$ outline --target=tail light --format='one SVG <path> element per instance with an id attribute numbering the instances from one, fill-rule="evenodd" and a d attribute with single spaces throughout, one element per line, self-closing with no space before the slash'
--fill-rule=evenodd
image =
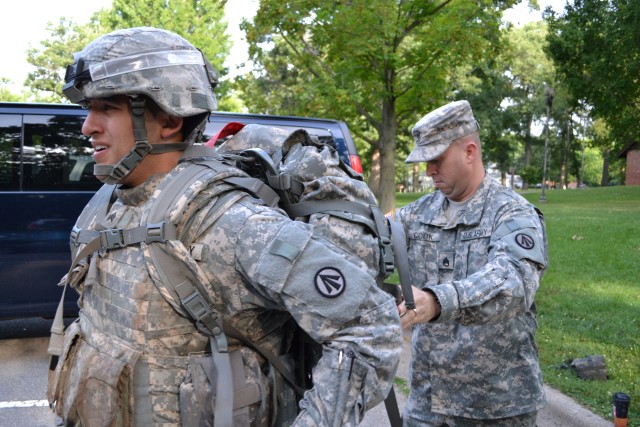
<path id="1" fill-rule="evenodd" d="M 350 154 L 349 156 L 350 164 L 351 168 L 358 173 L 362 174 L 363 170 L 361 161 L 360 157 L 356 154 Z"/>

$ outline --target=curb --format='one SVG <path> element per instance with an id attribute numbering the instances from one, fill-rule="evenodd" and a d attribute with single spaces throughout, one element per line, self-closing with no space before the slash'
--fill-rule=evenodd
<path id="1" fill-rule="evenodd" d="M 608 421 L 593 413 L 579 404 L 574 400 L 555 389 L 545 385 L 544 387 L 548 405 L 539 412 L 537 422 L 540 427 L 611 427 L 614 421 Z"/>

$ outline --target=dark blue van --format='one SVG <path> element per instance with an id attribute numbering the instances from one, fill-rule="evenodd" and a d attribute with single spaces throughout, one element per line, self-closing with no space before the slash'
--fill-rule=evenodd
<path id="1" fill-rule="evenodd" d="M 93 175 L 92 149 L 87 138 L 80 133 L 86 111 L 77 106 L 65 104 L 8 103 L 0 102 L 0 250 L 0 287 L 2 291 L 0 302 L 0 319 L 35 317 L 53 317 L 62 292 L 56 285 L 70 265 L 69 233 L 79 213 L 101 184 Z M 229 122 L 256 123 L 292 129 L 303 128 L 321 138 L 333 138 L 345 162 L 361 173 L 361 165 L 353 140 L 345 123 L 336 120 L 217 112 L 211 116 L 203 142 L 216 134 Z M 77 293 L 71 291 L 66 294 L 65 315 L 77 315 Z"/>

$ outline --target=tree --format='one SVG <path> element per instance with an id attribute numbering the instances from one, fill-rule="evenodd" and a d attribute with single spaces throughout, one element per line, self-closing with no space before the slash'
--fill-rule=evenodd
<path id="1" fill-rule="evenodd" d="M 628 141 L 636 138 L 640 131 L 640 85 L 636 82 L 640 71 L 640 2 L 625 0 L 576 0 L 571 4 L 566 4 L 563 14 L 558 16 L 551 10 L 545 11 L 545 19 L 549 24 L 548 51 L 564 81 L 575 98 L 590 106 L 593 117 L 605 120 L 609 128 L 611 139 L 599 139 L 599 146 L 605 160 L 603 164 L 603 185 L 607 185 L 608 175 L 607 168 L 609 153 L 618 149 Z"/>
<path id="2" fill-rule="evenodd" d="M 29 73 L 25 82 L 25 86 L 30 87 L 33 92 L 41 94 L 50 102 L 63 102 L 62 89 L 66 67 L 73 62 L 73 52 L 81 51 L 87 40 L 91 40 L 107 32 L 96 25 L 79 25 L 63 17 L 56 26 L 50 22 L 47 26 L 47 30 L 51 32 L 50 37 L 41 42 L 41 49 L 30 48 L 27 53 L 27 61 L 36 67 L 35 71 Z"/>
<path id="3" fill-rule="evenodd" d="M 222 66 L 229 52 L 231 43 L 224 17 L 224 6 L 227 0 L 114 0 L 111 8 L 101 10 L 93 15 L 89 24 L 79 25 L 63 18 L 57 27 L 48 27 L 51 31 L 51 37 L 41 43 L 42 49 L 31 49 L 28 54 L 28 61 L 37 67 L 36 71 L 28 75 L 27 83 L 31 88 L 51 93 L 53 98 L 61 99 L 61 91 L 66 65 L 73 61 L 72 53 L 80 51 L 89 41 L 116 29 L 140 26 L 151 26 L 169 30 L 181 35 L 203 51 L 221 78 L 229 71 Z M 229 84 L 222 82 L 216 92 L 219 96 L 222 110 Z"/>
<path id="4" fill-rule="evenodd" d="M 511 29 L 508 35 L 511 47 L 508 54 L 510 66 L 509 71 L 511 91 L 512 95 L 510 108 L 510 128 L 524 142 L 524 151 L 523 166 L 531 166 L 532 150 L 537 139 L 531 133 L 532 128 L 536 122 L 540 123 L 544 121 L 546 116 L 546 103 L 545 88 L 557 86 L 554 80 L 554 69 L 543 50 L 547 30 L 545 23 L 535 22 L 526 25 L 520 29 Z M 556 101 L 556 111 L 558 110 Z"/>
<path id="5" fill-rule="evenodd" d="M 13 93 L 8 89 L 11 83 L 10 79 L 4 78 L 0 78 L 0 101 L 9 102 L 18 102 L 25 101 L 27 97 L 23 94 L 21 95 Z"/>
<path id="6" fill-rule="evenodd" d="M 556 133 L 566 120 L 561 114 L 567 109 L 566 92 L 555 79 L 555 71 L 552 63 L 547 57 L 543 49 L 546 42 L 546 22 L 538 21 L 519 27 L 507 26 L 502 34 L 501 48 L 496 55 L 485 55 L 481 61 L 463 66 L 452 78 L 452 91 L 470 101 L 481 127 L 481 136 L 483 143 L 483 156 L 485 163 L 495 164 L 500 171 L 503 185 L 507 184 L 507 173 L 519 173 L 518 169 L 527 169 L 526 174 L 531 177 L 536 167 L 542 174 L 544 139 L 531 132 L 537 128 L 542 128 L 546 122 L 546 105 L 545 88 L 554 86 L 556 95 L 553 104 L 550 133 L 553 140 L 559 139 Z M 524 180 L 524 187 L 528 187 L 529 181 Z"/>
<path id="7" fill-rule="evenodd" d="M 423 115 L 446 102 L 447 78 L 451 70 L 468 61 L 477 61 L 484 55 L 491 54 L 498 41 L 501 11 L 515 4 L 516 0 L 444 0 L 436 2 L 428 0 L 356 0 L 332 2 L 313 0 L 302 2 L 291 0 L 261 0 L 259 9 L 253 23 L 244 22 L 243 26 L 250 46 L 250 56 L 257 65 L 259 74 L 243 79 L 244 101 L 253 111 L 265 112 L 260 107 L 274 113 L 317 115 L 344 119 L 357 137 L 371 146 L 372 163 L 369 180 L 383 210 L 393 209 L 395 202 L 395 163 L 398 133 L 409 133 L 412 125 Z"/>

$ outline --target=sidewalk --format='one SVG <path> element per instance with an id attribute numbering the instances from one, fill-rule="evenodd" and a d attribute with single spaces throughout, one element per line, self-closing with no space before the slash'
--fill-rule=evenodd
<path id="1" fill-rule="evenodd" d="M 537 421 L 538 427 L 613 427 L 613 421 L 608 421 L 592 413 L 567 396 L 550 387 L 544 386 L 547 400 L 547 406 L 539 412 Z M 365 427 L 390 427 L 388 416 L 383 402 L 367 412 L 361 425 Z M 408 370 L 410 355 L 410 335 L 406 333 L 404 342 L 403 351 L 398 369 L 397 376 L 408 381 Z M 401 392 L 395 387 L 400 413 L 402 413 L 408 397 Z"/>

